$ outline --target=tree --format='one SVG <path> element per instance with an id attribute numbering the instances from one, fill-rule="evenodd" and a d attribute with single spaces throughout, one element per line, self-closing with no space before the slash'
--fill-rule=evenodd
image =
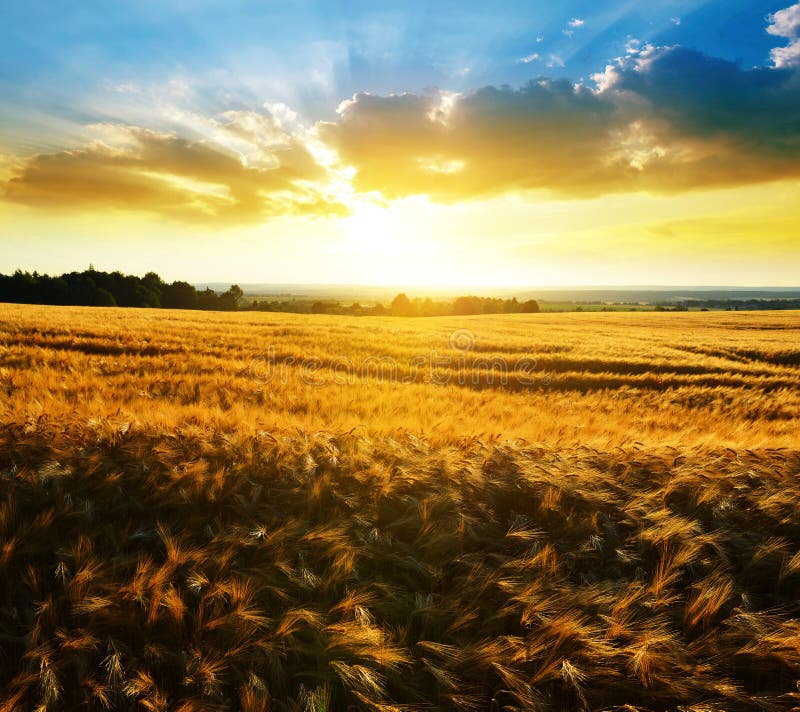
<path id="1" fill-rule="evenodd" d="M 94 280 L 85 273 L 73 273 L 69 276 L 70 291 L 71 293 L 70 302 L 75 305 L 84 306 L 90 306 L 94 304 L 95 295 L 98 287 Z"/>
<path id="2" fill-rule="evenodd" d="M 393 299 L 391 307 L 391 313 L 396 316 L 410 316 L 412 313 L 412 305 L 409 299 L 405 293 L 400 293 Z"/>
<path id="3" fill-rule="evenodd" d="M 183 281 L 176 281 L 171 284 L 164 287 L 161 296 L 161 303 L 164 308 L 181 309 L 192 309 L 197 308 L 197 292 L 193 286 Z"/>
<path id="4" fill-rule="evenodd" d="M 142 306 L 161 307 L 161 294 L 165 285 L 160 276 L 154 272 L 148 272 L 141 281 L 143 287 L 145 291 L 145 299 L 146 303 Z"/>
<path id="5" fill-rule="evenodd" d="M 232 285 L 228 290 L 219 297 L 219 303 L 218 307 L 220 310 L 233 311 L 237 310 L 244 293 L 242 289 L 237 285 Z"/>
<path id="6" fill-rule="evenodd" d="M 42 302 L 46 304 L 63 305 L 69 304 L 70 295 L 69 286 L 65 280 L 61 278 L 51 277 L 45 277 L 40 282 L 40 290 Z"/>
<path id="7" fill-rule="evenodd" d="M 107 290 L 101 287 L 98 287 L 93 294 L 91 306 L 113 307 L 118 305 L 113 295 Z"/>
<path id="8" fill-rule="evenodd" d="M 482 311 L 480 298 L 473 296 L 463 296 L 456 299 L 453 304 L 453 313 L 456 315 L 469 315 L 480 314 Z"/>
<path id="9" fill-rule="evenodd" d="M 220 305 L 220 299 L 216 292 L 210 288 L 206 288 L 204 291 L 196 292 L 196 308 L 203 310 L 217 310 L 222 308 Z"/>
<path id="10" fill-rule="evenodd" d="M 540 313 L 540 307 L 538 303 L 535 299 L 531 299 L 522 303 L 520 310 L 523 313 Z"/>
<path id="11" fill-rule="evenodd" d="M 160 292 L 164 286 L 164 283 L 161 278 L 157 273 L 151 271 L 145 274 L 145 276 L 141 280 L 145 287 L 154 292 Z"/>

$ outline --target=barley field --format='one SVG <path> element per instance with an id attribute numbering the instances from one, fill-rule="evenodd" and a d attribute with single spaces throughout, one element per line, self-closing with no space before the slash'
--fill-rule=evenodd
<path id="1" fill-rule="evenodd" d="M 417 319 L 0 305 L 0 710 L 298 711 L 365 710 L 685 710 L 800 710 L 800 314 L 743 312 L 540 314 Z"/>

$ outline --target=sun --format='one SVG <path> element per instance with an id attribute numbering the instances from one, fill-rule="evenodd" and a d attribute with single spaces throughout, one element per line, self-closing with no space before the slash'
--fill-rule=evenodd
<path id="1" fill-rule="evenodd" d="M 408 245 L 404 243 L 403 236 L 398 233 L 398 219 L 397 210 L 391 207 L 369 202 L 361 202 L 354 206 L 352 214 L 342 219 L 340 225 L 346 245 L 355 252 L 364 257 L 391 257 L 396 258 L 407 252 Z"/>
<path id="2" fill-rule="evenodd" d="M 469 263 L 463 239 L 465 225 L 450 218 L 454 208 L 444 208 L 431 204 L 425 195 L 395 200 L 362 200 L 351 204 L 351 214 L 338 220 L 339 238 L 335 259 L 354 284 L 386 284 L 407 287 L 452 287 L 469 283 L 473 285 L 492 280 L 486 268 L 491 268 L 493 274 L 497 266 L 487 259 L 473 260 L 474 264 Z"/>
<path id="3" fill-rule="evenodd" d="M 407 201 L 382 202 L 372 201 L 360 201 L 352 206 L 352 213 L 338 221 L 339 238 L 337 252 L 338 262 L 346 264 L 346 270 L 353 282 L 361 284 L 429 285 L 438 283 L 442 277 L 441 265 L 448 261 L 434 258 L 443 256 L 444 245 L 428 224 Z"/>

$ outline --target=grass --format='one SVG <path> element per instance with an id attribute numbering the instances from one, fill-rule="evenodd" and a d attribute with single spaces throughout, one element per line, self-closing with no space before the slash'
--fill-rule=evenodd
<path id="1" fill-rule="evenodd" d="M 800 708 L 800 528 L 797 436 L 800 314 L 547 314 L 414 320 L 3 306 L 0 310 L 0 573 L 0 710 L 515 710 L 787 710 Z M 276 353 L 270 379 L 262 356 Z"/>

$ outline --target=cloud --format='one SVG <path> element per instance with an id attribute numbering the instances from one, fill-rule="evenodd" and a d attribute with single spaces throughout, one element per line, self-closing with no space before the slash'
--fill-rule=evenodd
<path id="1" fill-rule="evenodd" d="M 770 34 L 780 37 L 791 38 L 797 37 L 800 30 L 800 3 L 797 3 L 769 16 L 766 31 Z"/>
<path id="2" fill-rule="evenodd" d="M 613 124 L 613 106 L 587 89 L 575 89 L 568 81 L 530 83 L 521 89 L 489 87 L 456 98 L 443 116 L 440 96 L 407 94 L 383 97 L 359 93 L 344 107 L 338 122 L 318 125 L 319 136 L 339 153 L 341 161 L 357 169 L 352 183 L 359 192 L 378 191 L 391 198 L 424 193 L 435 199 L 450 201 L 544 186 L 557 187 L 593 181 L 591 174 L 595 167 L 583 164 L 582 154 L 595 151 L 595 136 Z M 568 164 L 576 167 L 570 174 L 564 170 Z"/>
<path id="3" fill-rule="evenodd" d="M 563 34 L 568 37 L 573 37 L 575 29 L 582 27 L 585 23 L 583 19 L 577 18 L 572 18 L 568 23 L 566 28 L 562 30 Z"/>
<path id="4" fill-rule="evenodd" d="M 379 96 L 360 93 L 343 105 L 338 121 L 317 125 L 321 139 L 337 152 L 341 162 L 355 169 L 353 184 L 359 191 L 379 191 L 389 198 L 423 193 L 444 202 L 533 190 L 545 190 L 565 196 L 588 196 L 621 191 L 675 192 L 728 185 L 742 185 L 800 176 L 800 74 L 791 69 L 742 69 L 736 64 L 678 47 L 662 48 L 647 46 L 610 65 L 598 79 L 596 89 L 563 81 L 538 80 L 518 89 L 491 86 L 451 98 L 445 115 L 441 109 L 442 96 L 438 93 Z"/>
<path id="5" fill-rule="evenodd" d="M 117 124 L 91 126 L 94 140 L 71 150 L 0 161 L 0 199 L 35 207 L 86 210 L 103 209 L 144 211 L 187 222 L 251 224 L 289 213 L 312 215 L 343 214 L 353 193 L 381 194 L 386 198 L 426 195 L 442 203 L 542 190 L 563 197 L 584 197 L 629 191 L 668 193 L 715 187 L 754 184 L 800 176 L 800 72 L 791 56 L 800 26 L 799 3 L 769 16 L 768 33 L 793 42 L 774 51 L 775 67 L 744 69 L 737 64 L 680 47 L 654 47 L 629 37 L 626 53 L 593 77 L 595 85 L 543 78 L 520 87 L 488 86 L 460 94 L 439 90 L 383 96 L 361 92 L 340 104 L 336 119 L 307 127 L 286 104 L 264 104 L 266 111 L 227 111 L 214 117 L 177 109 L 170 115 L 182 135 Z M 517 61 L 564 67 L 556 54 L 532 53 Z"/>
<path id="6" fill-rule="evenodd" d="M 762 160 L 774 161 L 783 156 L 795 161 L 800 151 L 800 137 L 796 128 L 800 123 L 800 74 L 790 69 L 757 68 L 744 71 L 738 64 L 679 47 L 659 48 L 647 46 L 640 53 L 624 58 L 607 72 L 605 91 L 615 93 L 622 107 L 626 100 L 637 105 L 644 103 L 638 111 L 668 142 L 704 142 L 717 153 L 721 149 L 758 164 Z"/>
<path id="7" fill-rule="evenodd" d="M 770 55 L 775 67 L 795 67 L 800 66 L 800 39 L 795 39 L 787 46 L 772 49 Z"/>
<path id="8" fill-rule="evenodd" d="M 327 196 L 320 186 L 326 181 L 327 173 L 300 140 L 281 131 L 279 123 L 270 116 L 249 112 L 228 112 L 222 122 L 215 122 L 220 141 L 194 141 L 134 126 L 105 124 L 92 127 L 98 139 L 83 147 L 50 154 L 39 154 L 19 162 L 15 174 L 0 185 L 0 193 L 4 200 L 30 206 L 76 210 L 101 209 L 150 212 L 181 221 L 229 224 L 256 223 L 277 215 L 343 213 L 343 207 Z M 249 149 L 249 155 L 232 150 L 237 145 Z"/>
<path id="9" fill-rule="evenodd" d="M 642 48 L 642 42 L 638 38 L 630 37 L 627 41 L 625 45 L 626 54 L 635 54 L 641 52 Z"/>
<path id="10" fill-rule="evenodd" d="M 795 67 L 800 66 L 800 2 L 768 16 L 767 30 L 769 34 L 791 40 L 787 46 L 772 49 L 770 55 L 775 67 Z"/>

